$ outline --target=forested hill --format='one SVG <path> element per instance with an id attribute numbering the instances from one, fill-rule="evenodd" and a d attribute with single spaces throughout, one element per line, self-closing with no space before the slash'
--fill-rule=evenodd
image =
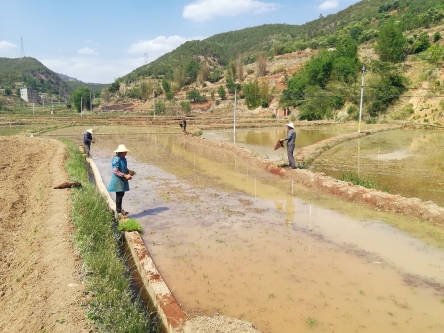
<path id="1" fill-rule="evenodd" d="M 49 69 L 37 60 L 31 57 L 25 57 L 21 58 L 0 58 L 0 86 L 5 89 L 6 95 L 14 93 L 18 96 L 20 96 L 16 91 L 21 85 L 25 85 L 42 93 L 57 95 L 69 95 L 72 89 L 59 77 L 59 75 Z"/>
<path id="2" fill-rule="evenodd" d="M 100 91 L 110 86 L 110 84 L 90 83 L 86 83 L 75 78 L 73 78 L 67 75 L 58 73 L 59 77 L 69 86 L 74 90 L 79 88 L 82 87 L 86 87 L 93 92 Z"/>
<path id="3" fill-rule="evenodd" d="M 240 56 L 245 63 L 253 62 L 257 54 L 265 51 L 269 56 L 293 52 L 308 48 L 315 49 L 335 47 L 338 40 L 345 33 L 349 34 L 359 43 L 369 41 L 376 37 L 380 26 L 396 17 L 397 24 L 405 31 L 421 27 L 426 27 L 441 19 L 438 11 L 444 9 L 444 0 L 363 0 L 335 14 L 326 16 L 302 25 L 278 24 L 271 24 L 218 34 L 201 41 L 190 41 L 183 44 L 171 52 L 164 55 L 153 62 L 137 69 L 122 78 L 123 81 L 134 82 L 138 77 L 164 75 L 169 78 L 173 78 L 173 69 L 187 66 L 193 60 L 199 62 L 200 57 L 212 59 L 211 65 L 225 66 L 231 61 L 236 59 Z"/>

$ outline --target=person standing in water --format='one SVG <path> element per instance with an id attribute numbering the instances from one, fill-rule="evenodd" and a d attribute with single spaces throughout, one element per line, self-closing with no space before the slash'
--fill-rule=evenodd
<path id="1" fill-rule="evenodd" d="M 129 169 L 128 170 L 126 156 L 129 151 L 124 144 L 120 144 L 114 152 L 116 153 L 112 160 L 112 166 L 113 172 L 111 180 L 107 191 L 116 193 L 116 209 L 117 219 L 121 220 L 127 218 L 128 212 L 122 209 L 122 205 L 123 197 L 126 191 L 129 191 L 129 180 L 131 180 L 135 172 Z"/>
<path id="2" fill-rule="evenodd" d="M 286 138 L 282 139 L 280 139 L 280 142 L 287 141 L 287 152 L 289 163 L 289 167 L 293 169 L 296 169 L 294 157 L 293 153 L 294 153 L 296 137 L 296 132 L 295 132 L 293 123 L 288 123 L 287 126 L 288 134 Z"/>
<path id="3" fill-rule="evenodd" d="M 94 144 L 94 141 L 92 135 L 93 131 L 92 129 L 88 129 L 84 134 L 83 139 L 83 144 L 85 148 L 86 157 L 90 158 L 90 147 L 93 142 Z"/>

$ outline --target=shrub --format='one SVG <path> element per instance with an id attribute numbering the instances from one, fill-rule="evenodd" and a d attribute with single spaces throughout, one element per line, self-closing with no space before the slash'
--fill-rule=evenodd
<path id="1" fill-rule="evenodd" d="M 246 71 L 248 75 L 250 75 L 254 73 L 254 70 L 252 69 L 247 69 L 247 71 Z"/>
<path id="2" fill-rule="evenodd" d="M 343 96 L 341 95 L 333 95 L 331 99 L 331 105 L 335 110 L 340 109 L 344 106 L 345 102 L 345 100 Z"/>
<path id="3" fill-rule="evenodd" d="M 262 99 L 260 102 L 262 107 L 265 108 L 267 108 L 269 105 L 269 103 L 267 99 Z"/>

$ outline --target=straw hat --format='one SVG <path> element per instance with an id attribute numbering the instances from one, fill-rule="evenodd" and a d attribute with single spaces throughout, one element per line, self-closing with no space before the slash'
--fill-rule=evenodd
<path id="1" fill-rule="evenodd" d="M 294 129 L 294 126 L 292 122 L 290 123 L 289 123 L 285 126 L 292 127 L 290 128 Z"/>
<path id="2" fill-rule="evenodd" d="M 87 131 L 88 133 L 93 134 L 93 129 L 88 129 Z"/>
<path id="3" fill-rule="evenodd" d="M 129 152 L 130 150 L 126 148 L 127 147 L 123 144 L 120 144 L 116 150 L 114 152 L 118 153 L 123 152 Z"/>

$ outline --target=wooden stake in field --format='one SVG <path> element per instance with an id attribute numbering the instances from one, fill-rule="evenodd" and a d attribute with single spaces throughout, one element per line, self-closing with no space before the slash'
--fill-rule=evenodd
<path id="1" fill-rule="evenodd" d="M 311 233 L 312 230 L 311 222 L 312 212 L 312 207 L 310 204 L 309 222 L 309 229 Z"/>

